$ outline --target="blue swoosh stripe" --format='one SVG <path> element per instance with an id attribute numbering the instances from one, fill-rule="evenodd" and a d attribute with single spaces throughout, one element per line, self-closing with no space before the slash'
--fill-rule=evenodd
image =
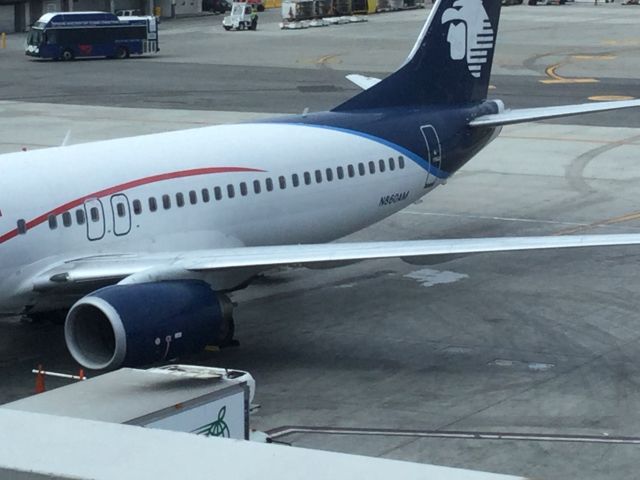
<path id="1" fill-rule="evenodd" d="M 409 150 L 388 140 L 373 135 L 358 131 L 344 128 L 319 124 L 315 124 L 300 122 L 283 122 L 281 123 L 292 125 L 311 127 L 331 130 L 358 136 L 379 143 L 396 150 L 413 161 L 429 173 L 441 179 L 445 179 L 449 177 L 448 173 L 433 166 L 430 163 L 420 156 Z"/>

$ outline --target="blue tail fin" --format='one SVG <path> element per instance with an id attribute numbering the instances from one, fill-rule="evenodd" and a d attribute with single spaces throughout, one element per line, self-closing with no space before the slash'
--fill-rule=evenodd
<path id="1" fill-rule="evenodd" d="M 400 69 L 374 86 L 341 104 L 333 111 L 350 111 L 354 110 L 451 104 L 465 104 L 484 101 L 487 95 L 499 19 L 501 0 L 437 0 L 421 33 L 406 62 Z"/>

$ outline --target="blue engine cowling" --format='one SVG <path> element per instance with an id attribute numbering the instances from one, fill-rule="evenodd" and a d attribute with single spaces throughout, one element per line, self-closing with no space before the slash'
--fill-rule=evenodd
<path id="1" fill-rule="evenodd" d="M 84 297 L 71 307 L 65 325 L 65 342 L 71 354 L 78 363 L 89 369 L 113 369 L 125 366 L 131 367 L 144 365 L 200 351 L 208 344 L 217 344 L 220 340 L 226 316 L 231 314 L 227 297 L 216 294 L 205 282 L 194 280 L 182 280 L 139 284 L 107 286 Z"/>

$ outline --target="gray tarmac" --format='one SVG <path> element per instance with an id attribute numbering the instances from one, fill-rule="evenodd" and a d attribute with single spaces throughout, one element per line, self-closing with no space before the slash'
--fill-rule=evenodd
<path id="1" fill-rule="evenodd" d="M 253 417 L 253 427 L 276 433 L 278 440 L 300 446 L 544 478 L 635 478 L 640 450 L 640 310 L 637 247 L 552 252 L 472 255 L 437 265 L 413 265 L 397 260 L 367 262 L 330 270 L 287 269 L 263 274 L 252 286 L 235 294 L 238 348 L 202 353 L 181 361 L 252 371 L 258 383 L 256 401 L 263 406 Z M 70 129 L 71 143 L 200 126 L 332 106 L 357 92 L 343 77 L 350 72 L 382 75 L 401 63 L 428 12 L 421 10 L 371 16 L 368 23 L 294 32 L 277 30 L 277 12 L 263 14 L 258 32 L 224 32 L 215 16 L 163 22 L 161 56 L 123 61 L 79 61 L 68 64 L 25 59 L 17 45 L 23 36 L 9 35 L 9 48 L 1 51 L 0 152 L 58 145 Z M 505 128 L 501 136 L 443 187 L 410 208 L 346 240 L 378 240 L 589 233 L 640 232 L 640 112 L 629 110 Z M 512 107 L 585 102 L 592 96 L 640 96 L 639 7 L 580 3 L 558 7 L 504 7 L 491 92 Z M 47 323 L 29 324 L 15 320 L 0 324 L 0 403 L 30 395 L 35 384 L 31 369 L 42 363 L 46 369 L 69 372 L 78 369 L 64 347 L 62 328 Z M 47 379 L 49 389 L 64 383 Z"/>

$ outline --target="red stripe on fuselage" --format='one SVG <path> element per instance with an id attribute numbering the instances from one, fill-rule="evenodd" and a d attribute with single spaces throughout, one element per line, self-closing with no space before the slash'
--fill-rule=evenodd
<path id="1" fill-rule="evenodd" d="M 264 172 L 264 170 L 251 168 L 239 167 L 207 167 L 155 175 L 135 180 L 101 190 L 84 196 L 67 203 L 41 215 L 26 223 L 27 231 L 44 222 L 52 215 L 57 215 L 82 205 L 86 200 L 104 197 L 137 187 L 167 180 L 202 175 L 224 173 L 249 172 Z M 18 228 L 0 236 L 0 245 L 18 235 Z"/>

